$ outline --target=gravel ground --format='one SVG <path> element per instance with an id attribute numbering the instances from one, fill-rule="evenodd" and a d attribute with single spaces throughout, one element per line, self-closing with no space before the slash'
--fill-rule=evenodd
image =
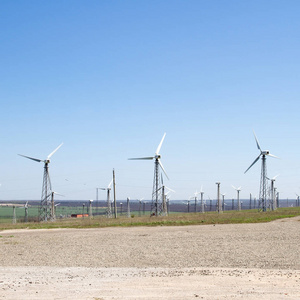
<path id="1" fill-rule="evenodd" d="M 242 299 L 300 299 L 300 217 L 261 224 L 210 225 L 175 227 L 150 227 L 83 229 L 21 230 L 2 231 L 0 241 L 1 250 L 0 261 L 0 299 L 137 299 L 192 299 L 196 298 L 211 299 L 227 299 L 231 298 Z"/>

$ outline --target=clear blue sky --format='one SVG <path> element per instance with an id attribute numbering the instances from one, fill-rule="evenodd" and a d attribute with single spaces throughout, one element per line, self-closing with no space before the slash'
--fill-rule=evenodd
<path id="1" fill-rule="evenodd" d="M 270 178 L 280 173 L 276 183 L 282 198 L 296 198 L 295 193 L 300 193 L 299 175 L 300 171 L 299 81 L 300 59 L 300 1 L 294 1 L 106 1 L 7 1 L 0 2 L 0 140 L 0 200 L 40 199 L 43 170 L 43 165 L 20 157 L 18 153 L 43 159 L 63 141 L 64 144 L 51 159 L 50 172 L 53 189 L 71 199 L 96 199 L 96 187 L 106 187 L 112 178 L 112 168 L 116 171 L 117 199 L 151 198 L 154 164 L 150 161 L 130 161 L 126 158 L 153 155 L 164 133 L 168 133 L 161 149 L 162 161 L 170 179 L 165 184 L 176 191 L 170 199 L 187 199 L 202 186 L 206 197 L 216 198 L 216 181 L 221 181 L 221 191 L 229 200 L 237 196 L 231 185 L 242 186 L 241 198 L 248 198 L 250 193 L 259 196 L 260 162 L 243 174 L 259 153 L 253 135 L 254 129 L 262 147 L 281 158 L 266 160 Z M 103 190 L 98 199 L 106 199 Z"/>

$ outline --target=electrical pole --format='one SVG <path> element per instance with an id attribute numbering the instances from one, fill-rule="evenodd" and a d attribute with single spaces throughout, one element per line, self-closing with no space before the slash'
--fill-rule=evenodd
<path id="1" fill-rule="evenodd" d="M 216 182 L 217 186 L 217 202 L 218 206 L 217 204 L 217 209 L 218 213 L 222 213 L 222 204 L 220 198 L 220 182 Z"/>
<path id="2" fill-rule="evenodd" d="M 116 219 L 117 217 L 117 210 L 116 197 L 116 193 L 115 178 L 115 171 L 113 168 L 113 187 L 114 203 L 114 213 Z"/>

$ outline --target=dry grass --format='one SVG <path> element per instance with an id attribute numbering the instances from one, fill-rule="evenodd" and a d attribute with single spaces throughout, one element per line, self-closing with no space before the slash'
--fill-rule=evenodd
<path id="1" fill-rule="evenodd" d="M 25 228 L 34 229 L 69 228 L 88 228 L 111 227 L 150 226 L 173 226 L 196 225 L 219 224 L 257 223 L 265 222 L 269 222 L 273 220 L 292 217 L 300 215 L 300 207 L 295 207 L 291 208 L 281 208 L 275 211 L 264 212 L 260 212 L 256 210 L 236 211 L 229 211 L 219 214 L 215 212 L 203 213 L 184 213 L 172 214 L 166 217 L 151 217 L 147 216 L 128 218 L 124 216 L 108 219 L 103 217 L 99 217 L 79 219 L 73 219 L 69 218 L 46 223 L 37 223 L 0 224 L 0 230 L 9 229 L 21 229 Z"/>

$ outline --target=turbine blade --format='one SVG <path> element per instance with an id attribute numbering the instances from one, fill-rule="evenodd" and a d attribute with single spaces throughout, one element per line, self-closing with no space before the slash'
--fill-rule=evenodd
<path id="1" fill-rule="evenodd" d="M 274 180 L 281 174 L 278 174 L 271 179 Z"/>
<path id="2" fill-rule="evenodd" d="M 261 149 L 258 141 L 254 131 L 253 131 L 257 145 L 258 149 L 262 152 L 262 150 Z"/>
<path id="3" fill-rule="evenodd" d="M 59 196 L 65 197 L 65 196 L 59 193 L 56 192 L 52 192 L 56 195 L 60 195 Z"/>
<path id="4" fill-rule="evenodd" d="M 280 158 L 276 156 L 271 154 L 269 154 L 267 155 L 278 159 Z"/>
<path id="5" fill-rule="evenodd" d="M 165 188 L 172 192 L 177 193 L 175 191 L 170 188 L 165 186 Z"/>
<path id="6" fill-rule="evenodd" d="M 202 186 L 201 185 L 201 189 L 200 193 L 204 193 L 203 188 L 202 190 Z"/>
<path id="7" fill-rule="evenodd" d="M 232 187 L 236 190 L 238 189 L 236 187 L 232 185 Z"/>
<path id="8" fill-rule="evenodd" d="M 51 159 L 50 158 L 63 144 L 62 142 L 53 152 L 48 155 L 47 159 Z"/>
<path id="9" fill-rule="evenodd" d="M 244 173 L 244 174 L 256 163 L 259 159 L 261 155 L 261 153 L 255 160 Z"/>
<path id="10" fill-rule="evenodd" d="M 155 157 L 142 157 L 140 158 L 130 158 L 127 160 L 151 160 Z"/>
<path id="11" fill-rule="evenodd" d="M 166 135 L 166 134 L 165 132 L 160 143 L 158 146 L 156 151 L 155 154 L 158 155 L 162 145 L 164 139 Z"/>
<path id="12" fill-rule="evenodd" d="M 160 166 L 167 178 L 168 180 L 169 178 L 160 160 L 158 160 Z"/>
<path id="13" fill-rule="evenodd" d="M 17 155 L 33 160 L 37 162 L 42 162 L 43 160 L 35 158 L 34 158 L 27 156 L 19 154 Z"/>
<path id="14" fill-rule="evenodd" d="M 108 190 L 110 188 L 113 182 L 113 179 L 112 179 L 108 186 Z"/>

